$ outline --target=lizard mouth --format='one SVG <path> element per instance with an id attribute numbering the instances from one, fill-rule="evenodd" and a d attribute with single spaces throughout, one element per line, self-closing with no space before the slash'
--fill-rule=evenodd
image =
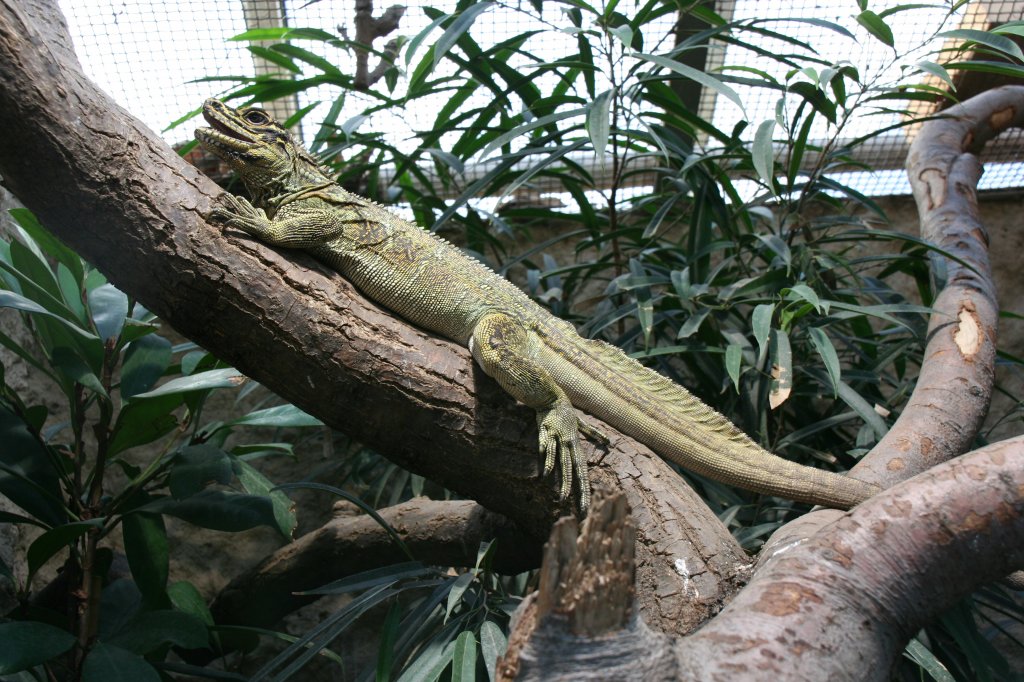
<path id="1" fill-rule="evenodd" d="M 194 135 L 203 145 L 227 151 L 241 152 L 250 149 L 258 143 L 257 138 L 246 130 L 240 128 L 235 120 L 228 114 L 226 106 L 217 100 L 208 100 L 203 107 L 203 117 L 211 127 L 207 128 L 197 128 Z"/>

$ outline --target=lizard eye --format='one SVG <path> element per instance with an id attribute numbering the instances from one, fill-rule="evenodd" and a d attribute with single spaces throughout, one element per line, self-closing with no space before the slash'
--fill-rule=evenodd
<path id="1" fill-rule="evenodd" d="M 264 125 L 270 123 L 270 117 L 263 111 L 258 109 L 254 109 L 244 113 L 244 119 L 248 122 L 255 125 Z"/>

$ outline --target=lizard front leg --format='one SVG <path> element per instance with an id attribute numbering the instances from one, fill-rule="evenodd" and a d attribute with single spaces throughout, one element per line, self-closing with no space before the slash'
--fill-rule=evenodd
<path id="1" fill-rule="evenodd" d="M 486 373 L 495 379 L 511 395 L 537 412 L 540 451 L 544 458 L 544 476 L 554 469 L 556 458 L 560 461 L 561 475 L 560 499 L 570 496 L 574 472 L 579 488 L 579 507 L 582 514 L 586 514 L 590 501 L 590 488 L 587 464 L 580 448 L 579 435 L 581 430 L 588 434 L 595 431 L 581 422 L 567 396 L 550 375 L 535 359 L 538 340 L 515 317 L 502 313 L 491 313 L 484 316 L 474 327 L 470 345 L 474 358 Z"/>
<path id="2" fill-rule="evenodd" d="M 345 224 L 334 211 L 321 208 L 307 208 L 297 207 L 280 210 L 271 220 L 264 210 L 254 206 L 247 200 L 229 193 L 220 196 L 221 203 L 212 210 L 211 216 L 228 226 L 240 229 L 267 243 L 288 248 L 312 248 L 338 236 L 343 232 Z"/>

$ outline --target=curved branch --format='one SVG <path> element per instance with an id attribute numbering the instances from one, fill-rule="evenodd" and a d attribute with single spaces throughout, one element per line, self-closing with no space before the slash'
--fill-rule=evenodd
<path id="1" fill-rule="evenodd" d="M 921 219 L 921 235 L 951 257 L 941 258 L 947 274 L 944 288 L 934 303 L 924 361 L 913 395 L 892 429 L 854 469 L 856 477 L 885 486 L 905 479 L 969 450 L 987 412 L 993 388 L 998 309 L 988 254 L 988 235 L 979 218 L 976 189 L 982 170 L 977 154 L 987 141 L 1009 127 L 1024 125 L 1024 86 L 1011 86 L 988 91 L 947 110 L 941 119 L 925 122 L 912 145 L 906 164 Z"/>
<path id="2" fill-rule="evenodd" d="M 220 593 L 210 608 L 218 623 L 237 623 L 255 627 L 271 627 L 286 614 L 318 598 L 296 594 L 363 571 L 408 560 L 405 555 L 382 526 L 366 515 L 333 519 L 320 528 L 279 549 L 256 566 L 235 578 Z M 396 532 L 417 559 L 429 565 L 473 567 L 475 563 L 480 542 L 497 539 L 494 568 L 501 573 L 514 574 L 539 566 L 541 545 L 534 539 L 521 533 L 503 517 L 488 511 L 471 501 L 436 501 L 419 498 L 380 511 L 380 515 Z"/>

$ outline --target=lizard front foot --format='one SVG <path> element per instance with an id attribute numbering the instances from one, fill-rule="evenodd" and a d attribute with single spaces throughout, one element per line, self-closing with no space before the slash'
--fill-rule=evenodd
<path id="1" fill-rule="evenodd" d="M 248 200 L 229 193 L 225 193 L 218 197 L 218 202 L 210 212 L 210 218 L 221 222 L 227 227 L 235 227 L 260 238 L 268 229 L 270 222 L 265 212 L 261 209 L 255 207 Z"/>
<path id="2" fill-rule="evenodd" d="M 591 495 L 587 462 L 580 448 L 580 432 L 600 442 L 609 442 L 606 435 L 581 421 L 568 400 L 560 400 L 549 410 L 537 410 L 540 451 L 544 458 L 543 476 L 547 476 L 554 470 L 556 459 L 559 461 L 561 477 L 560 499 L 565 500 L 571 494 L 573 477 L 575 477 L 579 488 L 578 504 L 581 515 L 585 516 L 589 508 Z"/>

